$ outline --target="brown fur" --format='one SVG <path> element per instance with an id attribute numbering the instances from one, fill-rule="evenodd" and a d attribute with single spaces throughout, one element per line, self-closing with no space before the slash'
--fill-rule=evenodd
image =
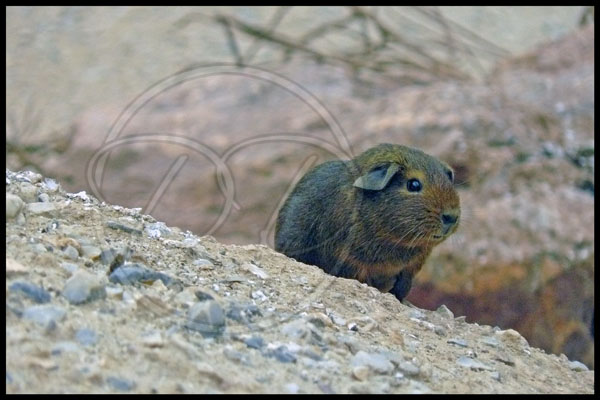
<path id="1" fill-rule="evenodd" d="M 459 198 L 452 181 L 453 173 L 448 165 L 416 149 L 398 145 L 382 144 L 364 152 L 350 161 L 330 161 L 313 168 L 299 181 L 280 211 L 276 227 L 276 249 L 303 262 L 316 265 L 333 275 L 356 279 L 385 291 L 392 291 L 400 300 L 408 293 L 413 277 L 420 269 L 433 248 L 456 230 L 460 214 Z M 409 181 L 416 179 L 420 182 L 420 191 L 409 191 Z"/>

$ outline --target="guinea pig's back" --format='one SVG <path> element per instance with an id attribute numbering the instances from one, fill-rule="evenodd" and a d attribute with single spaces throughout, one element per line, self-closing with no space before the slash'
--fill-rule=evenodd
<path id="1" fill-rule="evenodd" d="M 323 232 L 329 231 L 328 227 L 322 225 L 333 223 L 334 216 L 339 213 L 340 207 L 344 207 L 345 198 L 344 194 L 346 186 L 351 186 L 350 174 L 347 165 L 344 161 L 335 160 L 326 162 L 317 166 L 304 175 L 290 194 L 279 212 L 275 233 L 275 249 L 302 262 L 319 265 L 320 243 L 323 239 Z"/>

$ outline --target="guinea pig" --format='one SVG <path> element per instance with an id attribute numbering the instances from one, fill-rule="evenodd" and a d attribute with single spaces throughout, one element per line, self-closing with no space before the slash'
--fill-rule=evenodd
<path id="1" fill-rule="evenodd" d="M 454 186 L 454 172 L 447 164 L 417 149 L 395 144 L 380 144 L 347 161 L 336 160 L 323 163 L 308 171 L 297 184 L 279 211 L 275 231 L 275 249 L 299 261 L 317 266 L 332 275 L 354 279 L 375 287 L 384 292 L 391 292 L 402 302 L 411 288 L 413 277 L 421 268 L 434 247 L 449 237 L 458 227 L 460 216 L 459 196 Z"/>

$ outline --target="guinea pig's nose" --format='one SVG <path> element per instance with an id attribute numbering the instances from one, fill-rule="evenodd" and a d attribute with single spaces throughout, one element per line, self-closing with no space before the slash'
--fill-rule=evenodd
<path id="1" fill-rule="evenodd" d="M 441 218 L 443 225 L 443 233 L 445 236 L 456 223 L 458 219 L 458 213 L 449 212 L 445 212 L 447 213 L 442 214 Z"/>
<path id="2" fill-rule="evenodd" d="M 444 225 L 450 225 L 454 224 L 457 220 L 457 216 L 449 214 L 443 214 L 442 217 L 442 221 Z"/>

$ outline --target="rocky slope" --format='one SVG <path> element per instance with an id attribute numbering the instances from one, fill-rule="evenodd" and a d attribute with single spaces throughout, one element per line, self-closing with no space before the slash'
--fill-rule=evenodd
<path id="1" fill-rule="evenodd" d="M 391 294 L 384 294 L 356 281 L 328 276 L 316 267 L 299 263 L 262 245 L 223 245 L 210 236 L 199 237 L 141 214 L 139 210 L 105 204 L 83 192 L 72 194 L 64 192 L 56 181 L 28 171 L 16 173 L 6 170 L 6 388 L 8 393 L 103 393 L 124 392 L 161 393 L 594 393 L 594 375 L 583 364 L 533 348 L 517 331 L 469 323 L 444 306 L 432 312 L 399 303 Z"/>

